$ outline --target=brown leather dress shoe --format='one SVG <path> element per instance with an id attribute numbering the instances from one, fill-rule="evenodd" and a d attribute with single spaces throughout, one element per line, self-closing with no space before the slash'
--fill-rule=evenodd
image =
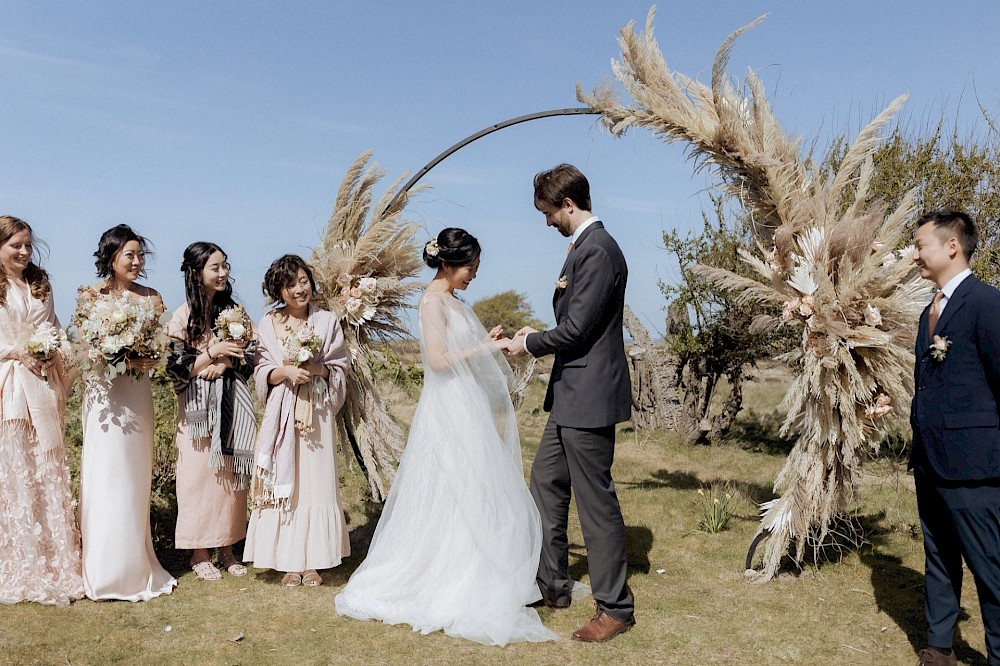
<path id="1" fill-rule="evenodd" d="M 605 642 L 630 629 L 635 623 L 634 618 L 624 623 L 610 616 L 602 609 L 598 609 L 591 622 L 572 633 L 572 639 L 587 642 Z"/>
<path id="2" fill-rule="evenodd" d="M 957 657 L 953 649 L 950 654 L 946 655 L 938 649 L 929 646 L 920 650 L 918 654 L 918 666 L 957 666 Z"/>

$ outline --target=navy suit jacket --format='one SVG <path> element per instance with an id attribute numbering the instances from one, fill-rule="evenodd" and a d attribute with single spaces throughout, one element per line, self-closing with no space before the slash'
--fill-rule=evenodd
<path id="1" fill-rule="evenodd" d="M 920 317 L 915 354 L 915 389 L 910 416 L 914 435 L 910 466 L 928 466 L 929 470 L 946 481 L 975 481 L 1000 478 L 1000 291 L 970 275 L 960 283 L 947 303 L 933 334 L 947 338 L 951 343 L 943 360 L 935 360 L 931 353 L 931 336 L 927 330 L 929 305 Z"/>
<path id="2" fill-rule="evenodd" d="M 566 277 L 566 287 L 555 291 L 553 302 L 556 324 L 555 328 L 528 336 L 525 342 L 527 350 L 534 356 L 556 355 L 543 407 L 558 425 L 583 429 L 607 427 L 631 418 L 631 383 L 624 349 L 623 312 L 628 269 L 626 262 L 616 242 L 599 221 L 583 230 L 566 259 L 559 277 Z"/>

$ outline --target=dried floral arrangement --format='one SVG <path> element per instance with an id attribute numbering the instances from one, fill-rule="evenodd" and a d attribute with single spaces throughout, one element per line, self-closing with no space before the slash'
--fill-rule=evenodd
<path id="1" fill-rule="evenodd" d="M 802 329 L 801 345 L 782 358 L 796 373 L 782 406 L 788 411 L 781 434 L 797 434 L 796 443 L 773 486 L 779 498 L 761 505 L 762 519 L 749 555 L 762 545 L 760 568 L 747 568 L 747 578 L 761 583 L 772 578 L 792 544 L 795 562 L 801 562 L 807 545 L 817 546 L 825 542 L 835 519 L 847 511 L 856 494 L 865 452 L 879 448 L 883 418 L 906 418 L 912 393 L 913 343 L 918 315 L 930 297 L 930 284 L 921 279 L 906 251 L 896 251 L 917 203 L 911 191 L 894 211 L 866 196 L 874 168 L 871 157 L 884 128 L 906 99 L 900 96 L 859 133 L 836 171 L 825 170 L 802 154 L 800 141 L 786 134 L 771 109 L 761 81 L 751 70 L 739 88 L 725 72 L 736 37 L 765 18 L 760 18 L 729 36 L 718 50 L 708 86 L 669 69 L 653 36 L 654 6 L 647 18 L 644 34 L 637 34 L 632 22 L 620 32 L 621 60 L 612 64 L 614 74 L 632 100 L 623 105 L 610 85 L 601 86 L 588 96 L 578 85 L 577 98 L 602 113 L 602 122 L 617 136 L 630 127 L 646 128 L 668 142 L 685 141 L 698 168 L 709 168 L 730 194 L 739 199 L 753 222 L 758 248 L 741 256 L 758 274 L 755 280 L 703 265 L 697 270 L 719 288 L 737 293 L 743 301 L 762 307 L 752 326 L 762 332 L 789 325 Z"/>
<path id="2" fill-rule="evenodd" d="M 347 398 L 338 419 L 341 441 L 350 443 L 355 456 L 368 480 L 373 501 L 381 502 L 385 499 L 404 444 L 401 429 L 392 419 L 377 389 L 373 368 L 385 359 L 377 344 L 410 335 L 400 316 L 411 294 L 424 286 L 413 281 L 424 265 L 413 237 L 418 227 L 401 219 L 410 194 L 399 192 L 403 176 L 391 184 L 378 202 L 373 205 L 373 188 L 385 174 L 372 160 L 370 150 L 359 156 L 350 167 L 341 185 L 322 242 L 314 249 L 311 262 L 320 288 L 316 302 L 340 316 L 351 364 L 347 377 Z"/>

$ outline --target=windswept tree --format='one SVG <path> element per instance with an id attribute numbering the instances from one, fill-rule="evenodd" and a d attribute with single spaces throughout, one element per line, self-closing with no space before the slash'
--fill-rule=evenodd
<path id="1" fill-rule="evenodd" d="M 720 290 L 696 269 L 701 264 L 725 269 L 746 277 L 752 276 L 752 268 L 740 258 L 740 252 L 754 243 L 752 229 L 744 215 L 730 214 L 722 197 L 711 194 L 712 214 L 703 213 L 701 231 L 683 236 L 675 230 L 663 233 L 664 246 L 679 264 L 680 280 L 675 284 L 660 283 L 661 291 L 671 302 L 666 342 L 676 364 L 674 373 L 682 399 L 677 428 L 685 439 L 694 443 L 708 443 L 726 435 L 742 407 L 743 381 L 758 361 L 785 351 L 795 342 L 787 330 L 756 332 L 751 328 L 755 316 L 761 312 L 758 306 L 740 301 L 735 294 Z M 728 390 L 718 410 L 714 404 L 720 390 Z"/>
<path id="2" fill-rule="evenodd" d="M 534 317 L 533 311 L 525 296 L 517 291 L 510 290 L 476 301 L 471 308 L 488 329 L 498 325 L 502 326 L 507 335 L 513 335 L 516 331 L 525 326 L 529 326 L 540 330 L 545 328 L 545 324 Z"/>

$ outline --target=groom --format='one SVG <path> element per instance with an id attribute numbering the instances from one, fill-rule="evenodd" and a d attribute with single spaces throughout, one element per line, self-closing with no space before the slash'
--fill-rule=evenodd
<path id="1" fill-rule="evenodd" d="M 588 180 L 575 166 L 563 164 L 534 176 L 534 203 L 549 225 L 571 240 L 553 298 L 556 327 L 543 333 L 526 326 L 514 335 L 508 354 L 555 357 L 543 408 L 550 413 L 532 468 L 530 490 L 541 514 L 543 537 L 537 580 L 545 604 L 557 608 L 569 607 L 573 582 L 568 573 L 567 523 L 571 492 L 575 491 L 597 613 L 590 622 L 573 633 L 574 640 L 604 642 L 634 626 L 633 598 L 626 581 L 627 560 L 624 523 L 611 474 L 615 440 L 615 424 L 631 419 L 631 388 L 624 348 L 622 321 L 628 267 L 618 245 L 592 213 Z"/>

